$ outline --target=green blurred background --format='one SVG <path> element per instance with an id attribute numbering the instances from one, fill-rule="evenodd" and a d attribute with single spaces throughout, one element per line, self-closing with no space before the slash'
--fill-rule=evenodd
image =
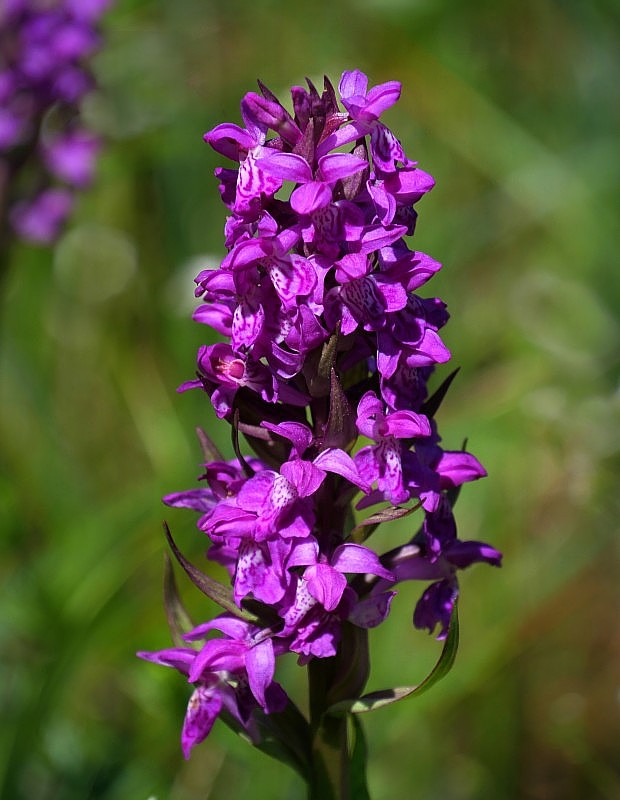
<path id="1" fill-rule="evenodd" d="M 620 617 L 617 532 L 618 368 L 620 281 L 618 276 L 620 5 L 612 0 L 471 0 L 316 0 L 309 4 L 254 0 L 120 0 L 105 21 L 107 44 L 94 63 L 103 92 L 88 102 L 85 114 L 108 139 L 97 181 L 54 251 L 16 246 L 3 289 L 0 345 L 1 675 L 0 796 L 5 800 L 203 800 L 303 798 L 303 788 L 293 773 L 247 746 L 221 724 L 186 763 L 178 743 L 188 688 L 177 674 L 134 659 L 135 650 L 169 646 L 161 595 L 164 544 L 160 525 L 165 514 L 182 548 L 200 564 L 205 544 L 191 514 L 162 508 L 160 495 L 193 486 L 201 461 L 193 430 L 200 423 L 230 452 L 227 425 L 216 425 L 206 396 L 196 392 L 178 396 L 174 388 L 193 374 L 195 351 L 209 333 L 191 320 L 194 274 L 222 257 L 223 212 L 212 171 L 222 160 L 201 141 L 202 133 L 221 121 L 239 122 L 239 101 L 258 76 L 286 102 L 289 85 L 359 67 L 375 82 L 402 80 L 403 99 L 385 118 L 412 157 L 438 180 L 435 190 L 421 202 L 415 246 L 444 262 L 444 270 L 427 289 L 446 300 L 453 316 L 444 336 L 461 370 L 439 416 L 446 446 L 459 446 L 463 437 L 489 470 L 488 479 L 465 488 L 456 510 L 462 538 L 486 539 L 506 553 L 502 571 L 480 566 L 462 576 L 462 644 L 455 669 L 434 691 L 364 718 L 371 755 L 369 779 L 373 800 L 452 800 L 620 798 Z M 410 626 L 418 585 L 403 587 L 387 623 L 374 633 L 371 688 L 416 683 L 440 652 L 438 642 Z M 183 596 L 199 620 L 213 612 L 193 588 L 180 580 Z M 282 665 L 281 681 L 303 697 L 302 673 L 291 660 Z M 406 524 L 393 523 L 376 537 L 386 548 L 412 533 Z"/>

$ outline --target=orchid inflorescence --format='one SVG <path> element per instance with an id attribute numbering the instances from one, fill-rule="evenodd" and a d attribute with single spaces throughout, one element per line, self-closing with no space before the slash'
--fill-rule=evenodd
<path id="1" fill-rule="evenodd" d="M 174 553 L 196 585 L 225 609 L 216 619 L 182 631 L 178 595 L 168 587 L 168 609 L 177 646 L 140 657 L 181 671 L 194 686 L 181 736 L 184 754 L 207 736 L 218 714 L 260 746 L 271 717 L 279 720 L 293 705 L 274 677 L 277 657 L 294 652 L 300 665 L 332 664 L 328 686 L 310 698 L 310 730 L 317 731 L 325 714 L 356 710 L 368 673 L 364 633 L 387 619 L 398 582 L 414 579 L 429 583 L 413 611 L 413 624 L 446 640 L 455 622 L 459 570 L 479 561 L 499 566 L 501 553 L 486 544 L 458 539 L 452 507 L 460 485 L 487 474 L 477 459 L 465 450 L 443 450 L 434 417 L 455 373 L 450 374 L 430 397 L 426 385 L 436 366 L 451 358 L 438 333 L 449 318 L 443 301 L 422 297 L 416 293 L 441 267 L 436 260 L 406 245 L 417 224 L 414 206 L 434 185 L 432 177 L 407 158 L 399 141 L 379 117 L 399 100 L 402 85 L 394 80 L 370 88 L 366 76 L 358 70 L 343 72 L 336 92 L 327 78 L 321 95 L 313 84 L 291 88 L 293 115 L 259 82 L 260 93 L 247 93 L 240 104 L 244 126 L 220 123 L 203 138 L 234 165 L 216 169 L 221 197 L 229 212 L 225 226 L 226 255 L 219 267 L 204 270 L 196 277 L 198 305 L 193 317 L 221 334 L 223 341 L 199 348 L 197 377 L 179 388 L 205 390 L 219 418 L 231 423 L 236 459 L 225 461 L 203 431 L 199 432 L 205 456 L 201 487 L 164 497 L 165 504 L 199 512 L 198 528 L 210 538 L 209 559 L 227 569 L 231 590 L 189 565 L 168 533 Z M 380 556 L 365 543 L 379 524 L 407 517 L 418 509 L 423 519 L 416 534 Z M 256 454 L 242 455 L 238 434 L 243 434 Z"/>
<path id="2" fill-rule="evenodd" d="M 79 117 L 79 107 L 83 99 L 94 87 L 94 80 L 85 62 L 100 46 L 99 19 L 112 0 L 2 0 L 0 7 L 0 213 L 6 213 L 13 231 L 22 239 L 46 245 L 54 241 L 72 210 L 75 191 L 86 187 L 91 182 L 100 145 L 100 138 L 85 128 Z"/>

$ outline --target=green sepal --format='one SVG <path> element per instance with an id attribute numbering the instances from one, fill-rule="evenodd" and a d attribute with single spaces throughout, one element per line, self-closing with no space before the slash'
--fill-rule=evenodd
<path id="1" fill-rule="evenodd" d="M 461 368 L 455 368 L 444 380 L 438 388 L 426 401 L 421 407 L 420 412 L 430 418 L 434 417 L 440 406 L 450 386 L 460 369 Z"/>
<path id="2" fill-rule="evenodd" d="M 195 625 L 185 608 L 181 600 L 178 590 L 170 557 L 165 552 L 164 579 L 164 603 L 165 611 L 173 642 L 177 647 L 186 647 L 187 644 L 183 638 L 183 634 L 187 633 L 193 629 Z"/>
<path id="3" fill-rule="evenodd" d="M 355 526 L 350 534 L 351 540 L 359 544 L 363 543 L 376 529 L 382 523 L 404 518 L 420 508 L 419 503 L 414 506 L 409 508 L 405 508 L 398 506 L 391 506 L 381 510 L 364 519 Z"/>
<path id="4" fill-rule="evenodd" d="M 349 712 L 355 714 L 364 713 L 378 709 L 414 695 L 419 695 L 427 691 L 448 674 L 454 663 L 458 649 L 459 637 L 458 610 L 455 605 L 446 639 L 440 657 L 432 670 L 420 684 L 412 687 L 401 687 L 373 692 L 365 695 L 360 698 L 342 701 L 331 706 L 326 713 L 337 714 Z"/>
<path id="5" fill-rule="evenodd" d="M 177 561 L 186 573 L 194 585 L 204 594 L 223 609 L 244 620 L 254 623 L 258 623 L 258 617 L 238 607 L 235 603 L 230 589 L 208 576 L 188 561 L 178 548 L 174 541 L 167 523 L 164 521 L 164 530 L 169 545 Z"/>
<path id="6" fill-rule="evenodd" d="M 220 451 L 215 444 L 207 434 L 202 427 L 197 427 L 196 432 L 204 459 L 206 463 L 213 462 L 224 461 L 224 458 Z"/>

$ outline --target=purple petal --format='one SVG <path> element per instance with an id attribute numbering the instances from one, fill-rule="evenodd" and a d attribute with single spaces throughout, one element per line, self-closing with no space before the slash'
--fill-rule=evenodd
<path id="1" fill-rule="evenodd" d="M 398 592 L 390 591 L 368 596 L 357 603 L 348 617 L 349 621 L 358 626 L 367 629 L 376 627 L 384 621 L 388 616 L 392 600 Z"/>
<path id="2" fill-rule="evenodd" d="M 377 554 L 375 552 L 364 546 L 351 543 L 345 543 L 336 548 L 332 557 L 331 562 L 332 566 L 340 572 L 347 573 L 354 573 L 371 574 L 376 575 L 390 581 L 394 581 L 394 575 L 382 565 Z"/>
<path id="3" fill-rule="evenodd" d="M 440 475 L 441 481 L 441 488 L 450 488 L 458 486 L 466 482 L 472 481 L 486 476 L 487 472 L 477 459 L 472 455 L 463 451 L 444 451 L 435 467 L 435 471 Z"/>
<path id="4" fill-rule="evenodd" d="M 436 638 L 441 641 L 446 638 L 455 602 L 458 596 L 458 587 L 446 579 L 432 584 L 425 591 L 416 606 L 413 619 L 415 627 L 421 629 L 427 629 L 431 635 L 438 624 L 440 627 L 440 631 Z"/>
<path id="5" fill-rule="evenodd" d="M 349 71 L 344 71 L 341 76 L 338 88 L 342 99 L 355 96 L 365 97 L 367 92 L 368 82 L 367 76 L 361 70 L 356 69 Z"/>
<path id="6" fill-rule="evenodd" d="M 216 687 L 205 687 L 199 686 L 194 691 L 189 700 L 181 736 L 182 748 L 184 756 L 188 760 L 192 748 L 204 740 L 210 732 L 216 719 L 222 708 L 222 699 Z"/>
<path id="7" fill-rule="evenodd" d="M 324 607 L 326 611 L 331 611 L 335 609 L 340 601 L 347 583 L 346 578 L 332 567 L 326 564 L 317 564 L 308 567 L 303 574 L 303 578 L 307 583 L 310 594 Z"/>
<path id="8" fill-rule="evenodd" d="M 319 145 L 316 150 L 316 155 L 320 157 L 337 148 L 355 141 L 368 133 L 368 125 L 363 122 L 352 122 L 335 131 L 325 138 Z"/>
<path id="9" fill-rule="evenodd" d="M 303 215 L 307 215 L 326 207 L 332 202 L 332 192 L 330 188 L 326 183 L 318 181 L 310 181 L 296 188 L 291 195 L 290 201 L 292 209 L 298 214 Z"/>
<path id="10" fill-rule="evenodd" d="M 431 435 L 431 428 L 430 423 L 427 417 L 421 414 L 417 414 L 412 411 L 403 410 L 393 412 L 386 417 L 386 422 L 387 428 L 390 434 L 397 438 L 404 438 L 427 437 Z"/>
<path id="11" fill-rule="evenodd" d="M 287 303 L 294 300 L 301 296 L 308 296 L 314 288 L 316 283 L 316 275 L 312 266 L 311 262 L 301 256 L 292 255 L 285 259 L 272 259 L 267 263 L 266 267 L 275 290 L 283 302 Z"/>
<path id="12" fill-rule="evenodd" d="M 251 593 L 259 601 L 272 605 L 278 603 L 285 594 L 286 587 L 281 575 L 278 575 L 267 557 L 269 550 L 264 543 L 257 543 L 246 539 L 240 546 L 236 566 L 234 582 L 234 599 L 239 606 L 242 599 Z"/>
<path id="13" fill-rule="evenodd" d="M 138 657 L 156 664 L 175 668 L 184 674 L 188 676 L 192 664 L 195 659 L 197 654 L 195 650 L 188 648 L 170 648 L 159 651 L 151 652 L 141 651 L 137 653 Z"/>
<path id="14" fill-rule="evenodd" d="M 281 186 L 281 180 L 267 173 L 262 167 L 262 161 L 257 159 L 253 153 L 249 153 L 247 157 L 240 164 L 238 173 L 234 208 L 240 214 L 252 209 L 252 203 L 259 205 L 262 195 L 273 196 Z"/>
<path id="15" fill-rule="evenodd" d="M 365 492 L 370 491 L 370 486 L 359 474 L 355 463 L 349 455 L 339 448 L 328 448 L 320 453 L 314 460 L 314 464 L 322 469 L 338 474 L 345 478 Z"/>
<path id="16" fill-rule="evenodd" d="M 389 174 L 385 178 L 385 189 L 396 196 L 400 205 L 407 205 L 415 202 L 434 187 L 435 181 L 431 175 L 418 168 L 408 169 L 405 168 Z"/>
<path id="17" fill-rule="evenodd" d="M 394 224 L 389 226 L 377 225 L 373 225 L 366 228 L 362 236 L 360 252 L 368 254 L 374 252 L 395 242 L 408 232 L 406 226 Z"/>
<path id="18" fill-rule="evenodd" d="M 378 119 L 382 113 L 391 107 L 399 100 L 401 92 L 401 83 L 397 81 L 389 81 L 371 88 L 366 97 L 366 105 L 364 109 L 364 116 Z"/>
<path id="19" fill-rule="evenodd" d="M 312 171 L 307 161 L 301 156 L 291 153 L 279 153 L 277 152 L 261 158 L 259 162 L 260 168 L 268 174 L 274 177 L 299 183 L 305 183 L 313 180 Z"/>
<path id="20" fill-rule="evenodd" d="M 447 560 L 459 569 L 465 568 L 474 563 L 481 562 L 485 562 L 495 566 L 501 566 L 502 554 L 494 548 L 482 542 L 474 541 L 463 541 L 457 540 L 444 549 L 444 554 Z"/>
<path id="21" fill-rule="evenodd" d="M 325 181 L 332 183 L 336 181 L 350 176 L 359 172 L 369 165 L 366 160 L 352 154 L 338 153 L 322 156 L 318 162 L 320 174 Z"/>
<path id="22" fill-rule="evenodd" d="M 291 454 L 299 457 L 303 456 L 303 454 L 311 444 L 313 437 L 311 430 L 305 425 L 301 423 L 289 422 L 285 422 L 278 424 L 267 422 L 262 422 L 261 426 L 280 435 L 284 438 L 288 439 L 293 445 L 294 450 Z"/>
<path id="23" fill-rule="evenodd" d="M 199 625 L 183 636 L 184 640 L 189 641 L 194 641 L 204 639 L 209 631 L 216 630 L 226 634 L 230 638 L 240 641 L 246 640 L 250 635 L 250 626 L 247 622 L 229 615 L 224 615 Z"/>
<path id="24" fill-rule="evenodd" d="M 169 494 L 162 498 L 164 503 L 170 507 L 187 508 L 204 513 L 212 509 L 218 501 L 215 497 L 210 489 L 205 489 L 200 488 L 192 490 Z"/>
<path id="25" fill-rule="evenodd" d="M 188 679 L 193 683 L 205 678 L 209 673 L 224 671 L 237 672 L 243 667 L 245 651 L 249 648 L 247 644 L 231 639 L 221 638 L 208 640 L 202 648 L 196 655 L 190 669 Z"/>
<path id="26" fill-rule="evenodd" d="M 314 463 L 300 459 L 295 459 L 282 464 L 280 472 L 291 484 L 295 486 L 300 497 L 307 497 L 315 493 L 321 485 L 326 477 L 324 470 L 317 467 L 315 461 Z"/>
<path id="27" fill-rule="evenodd" d="M 265 696 L 265 692 L 268 686 L 272 683 L 275 669 L 275 660 L 272 639 L 266 639 L 261 642 L 250 649 L 246 655 L 246 666 L 250 688 L 254 696 L 260 705 L 265 709 L 266 703 Z"/>
<path id="28" fill-rule="evenodd" d="M 246 152 L 256 146 L 257 142 L 253 136 L 247 131 L 232 123 L 223 123 L 204 134 L 203 139 L 217 152 L 234 161 L 240 161 L 240 152 Z"/>

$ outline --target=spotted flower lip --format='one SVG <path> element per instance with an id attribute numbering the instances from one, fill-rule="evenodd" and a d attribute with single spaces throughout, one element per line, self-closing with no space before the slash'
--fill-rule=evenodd
<path id="1" fill-rule="evenodd" d="M 405 154 L 402 144 L 381 118 L 400 98 L 402 84 L 392 80 L 372 86 L 358 69 L 343 72 L 336 90 L 327 78 L 321 94 L 312 83 L 291 88 L 292 112 L 264 84 L 241 100 L 241 124 L 222 122 L 204 135 L 205 142 L 230 163 L 215 170 L 227 216 L 224 235 L 227 252 L 219 265 L 207 264 L 196 278 L 194 319 L 213 328 L 223 340 L 198 348 L 197 375 L 179 388 L 204 391 L 220 421 L 230 423 L 236 459 L 224 460 L 201 433 L 201 443 L 210 454 L 202 473 L 203 486 L 165 496 L 167 506 L 194 510 L 198 528 L 209 542 L 208 559 L 224 567 L 231 585 L 226 596 L 181 562 L 196 584 L 228 612 L 186 634 L 183 641 L 197 645 L 141 655 L 148 660 L 176 668 L 195 685 L 182 734 L 184 754 L 208 735 L 216 717 L 225 709 L 251 738 L 257 735 L 256 719 L 292 704 L 274 679 L 277 658 L 293 652 L 302 667 L 322 658 L 348 657 L 364 671 L 364 655 L 342 652 L 351 637 L 384 623 L 401 582 L 415 579 L 427 583 L 413 612 L 413 626 L 447 637 L 459 593 L 459 571 L 479 562 L 499 567 L 502 554 L 483 542 L 459 539 L 451 502 L 459 486 L 486 476 L 485 468 L 469 451 L 444 449 L 434 417 L 453 375 L 430 392 L 433 371 L 452 357 L 440 334 L 450 315 L 442 299 L 418 293 L 442 267 L 432 256 L 410 248 L 407 239 L 415 233 L 417 203 L 433 188 L 435 179 Z M 369 545 L 374 528 L 418 511 L 421 527 L 381 555 Z M 256 456 L 244 455 L 244 438 Z M 349 691 L 358 694 L 351 670 Z"/>

